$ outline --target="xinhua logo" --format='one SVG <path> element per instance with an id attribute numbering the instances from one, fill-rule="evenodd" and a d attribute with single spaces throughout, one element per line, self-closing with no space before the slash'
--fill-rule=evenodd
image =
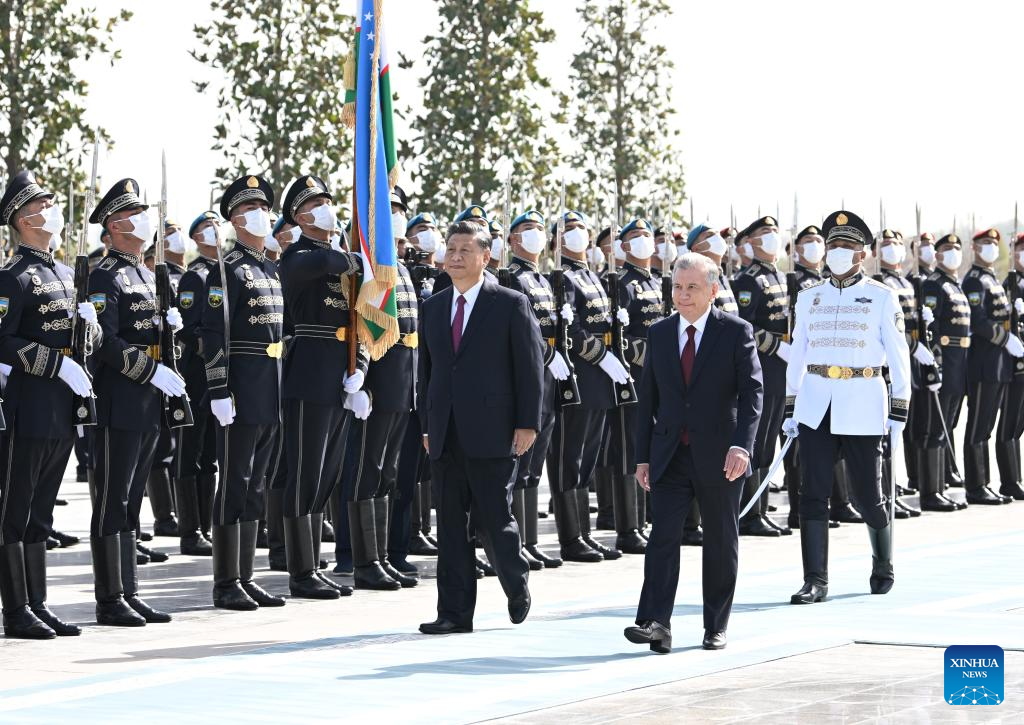
<path id="1" fill-rule="evenodd" d="M 998 705 L 1002 703 L 1004 694 L 1004 654 L 1002 648 L 994 645 L 956 645 L 946 648 L 944 658 L 944 689 L 946 703 L 952 705 Z"/>

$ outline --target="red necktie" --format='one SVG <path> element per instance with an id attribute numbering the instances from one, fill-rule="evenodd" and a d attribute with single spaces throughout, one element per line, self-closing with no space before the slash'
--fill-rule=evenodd
<path id="1" fill-rule="evenodd" d="M 689 325 L 686 329 L 687 335 L 687 340 L 683 348 L 681 355 L 681 362 L 683 378 L 687 388 L 690 383 L 695 357 L 695 334 L 696 330 L 693 325 Z M 688 445 L 688 430 L 684 427 L 680 435 L 680 440 L 684 445 Z"/>
<path id="2" fill-rule="evenodd" d="M 457 353 L 461 342 L 464 324 L 464 311 L 466 301 L 464 295 L 459 295 L 457 299 L 457 309 L 452 324 L 452 337 L 453 351 Z"/>

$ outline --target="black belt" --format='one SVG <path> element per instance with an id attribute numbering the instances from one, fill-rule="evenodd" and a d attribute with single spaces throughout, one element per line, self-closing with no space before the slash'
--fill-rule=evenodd
<path id="1" fill-rule="evenodd" d="M 881 375 L 882 371 L 882 367 L 852 367 L 833 365 L 817 365 L 813 364 L 807 366 L 807 371 L 812 374 L 836 380 L 838 379 L 845 380 L 856 378 L 862 378 L 869 379 Z"/>
<path id="2" fill-rule="evenodd" d="M 346 341 L 348 333 L 348 327 L 336 327 L 327 325 L 305 324 L 296 324 L 294 330 L 294 337 L 299 338 L 303 337 L 312 338 L 329 339 L 342 342 Z"/>
<path id="3" fill-rule="evenodd" d="M 270 343 L 263 341 L 259 341 L 232 339 L 230 342 L 230 355 L 240 354 L 271 357 L 276 359 L 282 356 L 283 343 L 279 341 Z"/>

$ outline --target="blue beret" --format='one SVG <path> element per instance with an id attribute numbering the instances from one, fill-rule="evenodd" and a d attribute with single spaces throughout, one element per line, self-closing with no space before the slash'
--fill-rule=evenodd
<path id="1" fill-rule="evenodd" d="M 570 222 L 581 221 L 589 227 L 589 222 L 585 214 L 578 211 L 570 210 L 563 215 L 566 225 Z M 550 233 L 553 237 L 557 231 L 558 218 L 556 217 L 550 228 Z"/>
<path id="2" fill-rule="evenodd" d="M 427 212 L 428 213 L 421 213 L 408 220 L 405 232 L 407 235 L 410 229 L 419 224 L 430 224 L 437 225 L 436 218 L 431 213 Z"/>
<path id="3" fill-rule="evenodd" d="M 687 236 L 686 243 L 687 249 L 691 249 L 698 239 L 701 234 L 710 229 L 711 228 L 702 223 L 693 227 Z"/>
<path id="4" fill-rule="evenodd" d="M 619 231 L 618 238 L 623 240 L 628 233 L 634 230 L 638 230 L 650 232 L 653 234 L 653 229 L 649 222 L 641 217 L 630 222 Z"/>
<path id="5" fill-rule="evenodd" d="M 509 231 L 510 233 L 519 225 L 528 222 L 535 222 L 543 225 L 544 221 L 544 216 L 534 209 L 531 209 L 524 212 L 513 219 L 510 225 Z"/>
<path id="6" fill-rule="evenodd" d="M 472 205 L 464 210 L 455 217 L 454 222 L 460 222 L 475 219 L 483 220 L 484 222 L 488 222 L 488 218 L 482 205 Z"/>
<path id="7" fill-rule="evenodd" d="M 501 224 L 497 219 L 489 221 L 489 231 L 493 234 L 500 234 L 504 231 Z"/>
<path id="8" fill-rule="evenodd" d="M 208 220 L 219 221 L 218 215 L 213 211 L 205 211 L 193 220 L 190 225 L 188 231 L 188 236 L 192 237 L 199 225 Z"/>
<path id="9" fill-rule="evenodd" d="M 271 234 L 275 236 L 287 222 L 283 214 L 278 217 L 278 218 L 274 224 L 272 230 Z"/>

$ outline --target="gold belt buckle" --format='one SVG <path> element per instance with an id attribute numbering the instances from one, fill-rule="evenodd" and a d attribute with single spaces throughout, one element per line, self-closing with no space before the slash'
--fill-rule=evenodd
<path id="1" fill-rule="evenodd" d="M 961 338 L 959 343 L 961 348 L 970 348 L 970 337 L 966 336 Z"/>
<path id="2" fill-rule="evenodd" d="M 282 342 L 278 341 L 267 345 L 266 349 L 266 353 L 269 357 L 277 359 L 282 356 L 282 352 L 283 346 Z"/>
<path id="3" fill-rule="evenodd" d="M 862 377 L 866 379 L 871 379 L 874 375 L 874 371 L 872 367 L 868 366 L 863 368 L 862 373 Z"/>
<path id="4" fill-rule="evenodd" d="M 402 343 L 406 346 L 412 349 L 416 349 L 418 346 L 418 332 L 415 331 L 410 333 L 403 335 L 402 339 Z"/>
<path id="5" fill-rule="evenodd" d="M 943 346 L 948 346 L 950 342 L 950 340 L 949 336 L 944 335 L 940 337 L 940 344 Z"/>
<path id="6" fill-rule="evenodd" d="M 842 368 L 841 378 L 844 380 L 850 380 L 853 376 L 853 372 L 852 368 L 846 367 Z"/>
<path id="7" fill-rule="evenodd" d="M 346 341 L 347 335 L 347 327 L 340 327 L 336 329 L 335 335 L 338 340 L 343 342 Z"/>
<path id="8" fill-rule="evenodd" d="M 828 367 L 827 375 L 831 379 L 839 379 L 842 374 L 842 370 L 839 366 L 833 365 Z"/>

